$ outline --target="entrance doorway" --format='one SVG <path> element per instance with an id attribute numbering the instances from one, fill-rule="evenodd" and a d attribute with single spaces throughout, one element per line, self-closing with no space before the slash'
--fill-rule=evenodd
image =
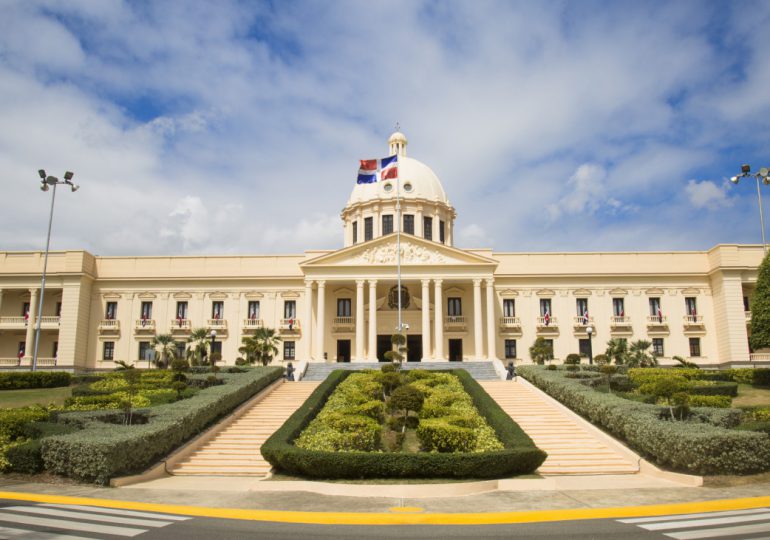
<path id="1" fill-rule="evenodd" d="M 408 335 L 407 338 L 407 362 L 417 362 L 421 361 L 422 357 L 422 335 Z"/>
<path id="2" fill-rule="evenodd" d="M 392 350 L 391 335 L 377 335 L 377 358 L 379 362 L 385 362 L 389 361 L 384 356 L 386 352 Z"/>
<path id="3" fill-rule="evenodd" d="M 449 339 L 449 361 L 463 361 L 462 343 L 462 339 Z"/>
<path id="4" fill-rule="evenodd" d="M 350 362 L 351 358 L 351 340 L 347 339 L 348 340 L 337 340 L 337 362 Z"/>

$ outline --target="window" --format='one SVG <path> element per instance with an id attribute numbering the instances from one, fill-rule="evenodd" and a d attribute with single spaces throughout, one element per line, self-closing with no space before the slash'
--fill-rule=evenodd
<path id="1" fill-rule="evenodd" d="M 115 320 L 117 316 L 117 302 L 107 302 L 105 312 L 105 319 L 110 320 Z"/>
<path id="2" fill-rule="evenodd" d="M 22 306 L 22 308 L 21 315 L 26 317 L 27 316 L 28 316 L 30 309 L 30 303 L 28 302 L 24 302 Z"/>
<path id="3" fill-rule="evenodd" d="M 515 306 L 515 299 L 503 299 L 503 317 L 516 317 Z"/>
<path id="4" fill-rule="evenodd" d="M 545 344 L 549 346 L 551 352 L 550 359 L 554 359 L 554 340 L 552 339 L 544 339 Z"/>
<path id="5" fill-rule="evenodd" d="M 505 339 L 505 358 L 516 358 L 516 339 Z"/>
<path id="6" fill-rule="evenodd" d="M 613 315 L 617 317 L 625 317 L 624 306 L 624 298 L 612 298 L 613 310 Z"/>
<path id="7" fill-rule="evenodd" d="M 296 301 L 292 300 L 288 300 L 284 302 L 284 319 L 292 319 L 296 318 Z"/>
<path id="8" fill-rule="evenodd" d="M 750 311 L 750 307 L 749 298 L 748 296 L 743 296 L 743 299 L 744 311 Z"/>
<path id="9" fill-rule="evenodd" d="M 56 302 L 55 315 L 55 316 L 60 317 L 61 315 L 62 306 L 62 302 Z"/>
<path id="10" fill-rule="evenodd" d="M 140 318 L 143 320 L 148 320 L 152 319 L 152 310 L 153 304 L 149 301 L 144 301 L 141 303 Z"/>
<path id="11" fill-rule="evenodd" d="M 588 311 L 588 299 L 584 298 L 577 298 L 576 301 L 576 305 L 577 315 L 583 317 Z"/>
<path id="12" fill-rule="evenodd" d="M 661 317 L 662 315 L 660 300 L 660 298 L 656 297 L 649 298 L 650 316 L 656 316 Z"/>
<path id="13" fill-rule="evenodd" d="M 696 337 L 690 337 L 689 340 L 690 357 L 701 357 L 700 338 Z"/>
<path id="14" fill-rule="evenodd" d="M 52 358 L 57 359 L 58 359 L 58 341 L 54 341 L 52 345 Z"/>
<path id="15" fill-rule="evenodd" d="M 212 319 L 219 320 L 223 319 L 224 315 L 224 301 L 213 301 L 212 304 Z"/>
<path id="16" fill-rule="evenodd" d="M 260 301 L 249 301 L 248 304 L 248 311 L 247 311 L 249 319 L 254 320 L 259 319 L 260 315 Z"/>
<path id="17" fill-rule="evenodd" d="M 653 354 L 657 357 L 664 357 L 664 338 L 653 338 L 652 340 Z"/>
<path id="18" fill-rule="evenodd" d="M 216 340 L 212 342 L 211 350 L 212 354 L 217 352 L 220 356 L 220 360 L 221 360 L 222 348 L 222 341 L 220 340 Z"/>
<path id="19" fill-rule="evenodd" d="M 187 319 L 188 309 L 188 301 L 178 301 L 176 305 L 176 319 L 181 320 Z"/>
<path id="20" fill-rule="evenodd" d="M 686 297 L 685 300 L 686 314 L 690 316 L 697 316 L 697 311 L 696 298 L 694 297 Z"/>
<path id="21" fill-rule="evenodd" d="M 540 299 L 540 316 L 544 317 L 547 313 L 550 317 L 552 315 L 551 308 L 551 299 Z"/>
<path id="22" fill-rule="evenodd" d="M 433 236 L 433 219 L 430 217 L 423 217 L 423 235 L 426 240 L 432 240 Z"/>
<path id="23" fill-rule="evenodd" d="M 183 341 L 176 341 L 175 340 L 174 345 L 176 345 L 176 357 L 179 358 L 186 358 L 185 353 L 187 350 L 185 346 L 185 342 Z"/>
<path id="24" fill-rule="evenodd" d="M 403 215 L 403 232 L 409 234 L 414 234 L 414 215 L 408 214 Z"/>
<path id="25" fill-rule="evenodd" d="M 392 234 L 393 230 L 393 215 L 382 215 L 382 235 Z"/>
<path id="26" fill-rule="evenodd" d="M 439 221 L 439 240 L 442 244 L 445 243 L 445 223 L 442 219 L 442 221 Z"/>
<path id="27" fill-rule="evenodd" d="M 352 225 L 352 243 L 355 244 L 358 242 L 358 222 L 353 220 Z"/>
<path id="28" fill-rule="evenodd" d="M 283 360 L 295 360 L 295 341 L 285 341 L 284 344 Z"/>
<path id="29" fill-rule="evenodd" d="M 352 305 L 351 299 L 347 298 L 341 298 L 337 300 L 337 317 L 351 317 L 351 303 Z"/>
<path id="30" fill-rule="evenodd" d="M 582 357 L 590 357 L 589 353 L 591 346 L 590 339 L 579 339 L 579 355 Z"/>
<path id="31" fill-rule="evenodd" d="M 111 341 L 105 341 L 103 344 L 103 361 L 114 361 L 114 354 L 115 342 Z"/>
<path id="32" fill-rule="evenodd" d="M 140 341 L 139 344 L 139 348 L 138 361 L 151 361 L 153 357 L 153 351 L 150 342 L 146 341 Z"/>
<path id="33" fill-rule="evenodd" d="M 447 315 L 451 317 L 452 316 L 462 316 L 462 311 L 461 298 L 451 297 L 447 299 L 448 304 Z"/>
<path id="34" fill-rule="evenodd" d="M 373 236 L 373 217 L 367 217 L 364 221 L 364 241 L 372 240 Z"/>

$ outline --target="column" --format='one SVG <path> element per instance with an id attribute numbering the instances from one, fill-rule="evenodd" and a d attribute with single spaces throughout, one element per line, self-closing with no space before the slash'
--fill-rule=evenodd
<path id="1" fill-rule="evenodd" d="M 422 238 L 426 237 L 424 233 L 423 212 L 422 207 L 418 207 L 415 213 L 415 236 Z"/>
<path id="2" fill-rule="evenodd" d="M 441 278 L 434 280 L 434 295 L 435 341 L 435 360 L 444 360 L 443 347 L 443 305 L 442 282 Z"/>
<path id="3" fill-rule="evenodd" d="M 316 337 L 316 359 L 320 361 L 324 361 L 325 329 L 325 281 L 321 280 L 318 282 L 317 329 L 315 333 Z"/>
<path id="4" fill-rule="evenodd" d="M 378 206 L 374 206 L 372 209 L 373 223 L 373 239 L 382 236 L 381 218 L 381 214 L 380 210 Z"/>
<path id="5" fill-rule="evenodd" d="M 428 279 L 421 280 L 422 288 L 422 361 L 428 361 L 431 357 L 431 332 L 430 325 L 429 302 L 430 297 L 429 288 L 430 280 Z"/>
<path id="6" fill-rule="evenodd" d="M 29 316 L 27 321 L 25 343 L 25 353 L 24 357 L 27 358 L 32 359 L 34 354 L 34 341 L 38 304 L 38 289 L 30 289 L 30 301 Z"/>
<path id="7" fill-rule="evenodd" d="M 369 280 L 369 325 L 368 348 L 368 357 L 370 361 L 377 361 L 377 333 L 376 292 L 377 280 Z"/>
<path id="8" fill-rule="evenodd" d="M 313 284 L 313 280 L 305 280 L 305 301 L 303 317 L 300 322 L 302 335 L 303 347 L 303 355 L 305 360 L 311 360 L 312 356 L 312 304 Z"/>
<path id="9" fill-rule="evenodd" d="M 473 279 L 474 295 L 474 311 L 473 315 L 474 321 L 474 335 L 475 355 L 475 359 L 481 359 L 483 355 L 482 328 L 482 315 L 481 292 L 481 279 Z"/>
<path id="10" fill-rule="evenodd" d="M 496 346 L 496 333 L 495 308 L 494 285 L 494 279 L 490 278 L 485 280 L 486 288 L 486 295 L 487 313 L 486 317 L 487 321 L 487 356 L 488 360 L 493 360 L 497 359 Z"/>
<path id="11" fill-rule="evenodd" d="M 3 291 L 4 290 L 0 289 L 0 315 L 2 312 L 2 305 Z"/>
<path id="12" fill-rule="evenodd" d="M 356 352 L 355 361 L 364 361 L 364 326 L 365 322 L 364 311 L 364 290 L 365 280 L 356 280 L 356 317 L 355 322 L 356 334 Z"/>

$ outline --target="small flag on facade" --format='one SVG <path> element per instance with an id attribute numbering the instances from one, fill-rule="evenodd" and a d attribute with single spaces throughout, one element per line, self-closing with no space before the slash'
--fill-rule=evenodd
<path id="1" fill-rule="evenodd" d="M 584 325 L 588 325 L 589 319 L 588 310 L 586 309 L 583 314 L 583 323 Z"/>
<path id="2" fill-rule="evenodd" d="M 662 322 L 662 318 L 663 316 L 662 311 L 660 307 L 658 307 L 657 312 L 657 316 L 659 320 L 659 322 Z"/>
<path id="3" fill-rule="evenodd" d="M 544 316 L 544 322 L 545 326 L 548 326 L 550 323 L 550 319 L 551 319 L 550 315 L 549 310 L 546 310 Z"/>
<path id="4" fill-rule="evenodd" d="M 360 165 L 357 180 L 357 184 L 362 184 L 375 183 L 382 180 L 398 178 L 398 156 L 394 155 L 386 158 L 376 159 L 360 160 Z"/>

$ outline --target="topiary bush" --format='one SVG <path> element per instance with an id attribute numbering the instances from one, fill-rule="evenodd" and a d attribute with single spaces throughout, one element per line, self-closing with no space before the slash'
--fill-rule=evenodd
<path id="1" fill-rule="evenodd" d="M 567 355 L 564 361 L 565 366 L 566 365 L 577 365 L 581 363 L 581 359 L 580 355 L 575 353 L 572 353 Z"/>
<path id="2" fill-rule="evenodd" d="M 41 371 L 27 372 L 16 372 L 0 373 L 0 390 L 10 390 L 40 388 L 44 388 L 65 387 L 70 385 L 72 377 L 70 373 L 55 371 L 56 372 Z"/>

